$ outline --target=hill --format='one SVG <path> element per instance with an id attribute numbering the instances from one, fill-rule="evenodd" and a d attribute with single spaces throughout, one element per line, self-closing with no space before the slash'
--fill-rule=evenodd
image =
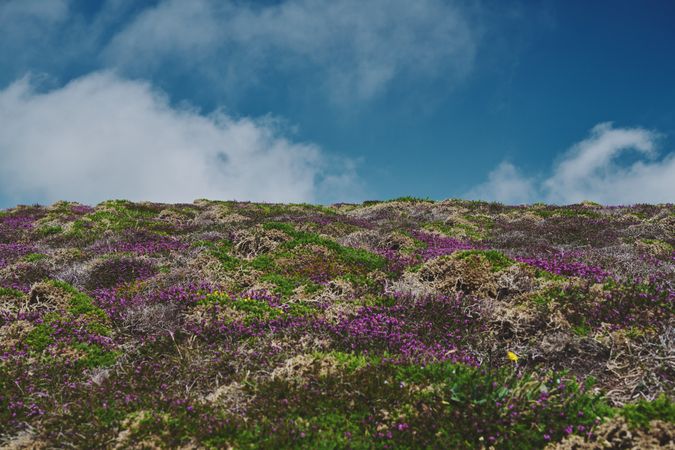
<path id="1" fill-rule="evenodd" d="M 197 200 L 192 204 L 159 204 L 109 200 L 94 207 L 62 201 L 50 206 L 22 206 L 0 211 L 0 442 L 11 448 L 284 448 L 609 448 L 656 448 L 674 444 L 675 323 L 675 208 L 672 204 L 607 207 L 596 204 L 507 206 L 496 203 L 405 198 L 390 201 L 326 206 Z"/>

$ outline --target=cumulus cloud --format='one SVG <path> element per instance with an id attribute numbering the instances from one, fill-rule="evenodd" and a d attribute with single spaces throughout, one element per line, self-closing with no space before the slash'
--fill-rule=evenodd
<path id="1" fill-rule="evenodd" d="M 68 0 L 7 0 L 0 5 L 0 22 L 5 26 L 18 26 L 20 22 L 25 24 L 25 21 L 31 21 L 60 22 L 67 16 L 68 8 Z"/>
<path id="2" fill-rule="evenodd" d="M 357 0 L 288 0 L 275 4 L 252 6 L 243 2 L 206 0 L 167 0 L 141 14 L 113 39 L 104 53 L 108 62 L 122 68 L 138 71 L 157 70 L 165 63 L 178 60 L 190 62 L 190 70 L 207 72 L 218 68 L 223 79 L 234 80 L 239 90 L 242 83 L 270 70 L 282 72 L 300 71 L 307 75 L 316 73 L 334 98 L 369 99 L 386 90 L 392 82 L 402 78 L 443 79 L 453 82 L 467 74 L 472 67 L 478 36 L 467 14 L 452 2 L 440 0 L 377 0 L 365 2 Z"/>
<path id="3" fill-rule="evenodd" d="M 642 128 L 614 128 L 610 122 L 598 124 L 592 129 L 588 137 L 574 145 L 557 160 L 547 178 L 536 180 L 523 177 L 511 163 L 502 163 L 488 175 L 488 180 L 466 193 L 467 197 L 499 201 L 507 203 L 523 203 L 535 200 L 541 200 L 553 203 L 575 203 L 587 200 L 608 204 L 675 202 L 675 153 L 670 153 L 659 159 L 657 149 L 659 133 Z M 630 164 L 620 164 L 620 157 L 630 152 L 639 158 Z"/>
<path id="4" fill-rule="evenodd" d="M 0 2 L 0 86 L 7 71 L 12 78 L 18 71 L 23 70 L 30 64 L 45 58 L 49 58 L 45 50 L 49 48 L 54 35 L 68 18 L 69 12 L 69 5 L 67 0 L 8 0 Z"/>
<path id="5" fill-rule="evenodd" d="M 284 134 L 282 126 L 274 119 L 233 118 L 221 112 L 205 115 L 193 110 L 172 107 L 165 96 L 147 83 L 123 79 L 111 73 L 92 73 L 50 92 L 38 92 L 28 77 L 15 82 L 0 92 L 0 190 L 9 201 L 50 202 L 63 199 L 94 203 L 109 198 L 174 202 L 186 202 L 205 197 L 209 198 L 269 201 L 319 201 L 318 195 L 328 189 L 333 198 L 353 198 L 359 183 L 352 162 L 328 155 L 314 144 L 294 142 Z"/>
<path id="6" fill-rule="evenodd" d="M 508 204 L 522 203 L 529 202 L 535 191 L 535 180 L 524 177 L 514 165 L 505 161 L 499 164 L 496 168 L 489 173 L 487 181 L 478 185 L 464 195 L 468 198 L 487 199 Z"/>

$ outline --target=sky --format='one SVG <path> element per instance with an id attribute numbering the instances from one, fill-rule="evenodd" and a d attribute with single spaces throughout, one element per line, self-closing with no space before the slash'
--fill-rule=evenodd
<path id="1" fill-rule="evenodd" d="M 112 198 L 166 202 L 190 202 L 199 198 L 277 202 L 354 202 L 410 196 L 435 199 L 460 198 L 516 204 L 539 202 L 566 204 L 589 200 L 606 204 L 675 203 L 675 10 L 675 1 L 631 1 L 363 0 L 152 0 L 0 0 L 0 208 L 65 200 L 93 204 Z"/>

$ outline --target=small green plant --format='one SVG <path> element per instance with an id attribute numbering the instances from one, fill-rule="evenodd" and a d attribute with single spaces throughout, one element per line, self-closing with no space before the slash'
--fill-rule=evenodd
<path id="1" fill-rule="evenodd" d="M 47 258 L 48 256 L 44 254 L 36 253 L 31 253 L 23 257 L 24 261 L 31 262 L 35 262 L 43 260 Z"/>
<path id="2" fill-rule="evenodd" d="M 105 312 L 100 308 L 94 305 L 92 298 L 76 289 L 71 285 L 65 282 L 58 280 L 49 280 L 49 283 L 53 286 L 58 288 L 70 295 L 68 312 L 74 316 L 85 315 L 97 318 L 101 320 L 106 321 L 108 318 Z"/>
<path id="3" fill-rule="evenodd" d="M 667 395 L 663 393 L 653 401 L 640 400 L 636 403 L 626 405 L 617 412 L 624 417 L 631 426 L 636 427 L 647 427 L 652 420 L 659 420 L 671 423 L 675 422 L 675 404 Z"/>
<path id="4" fill-rule="evenodd" d="M 259 255 L 250 262 L 250 266 L 257 270 L 264 272 L 271 272 L 276 270 L 276 266 L 272 257 L 268 255 Z"/>
<path id="5" fill-rule="evenodd" d="M 43 323 L 36 326 L 28 335 L 25 339 L 25 343 L 33 350 L 37 352 L 41 352 L 45 349 L 54 341 L 52 337 L 53 329 L 51 325 L 46 323 Z"/>
<path id="6" fill-rule="evenodd" d="M 0 297 L 7 297 L 20 298 L 24 297 L 24 293 L 18 290 L 10 288 L 0 287 Z"/>
<path id="7" fill-rule="evenodd" d="M 77 366 L 86 368 L 103 367 L 111 366 L 115 363 L 119 353 L 113 351 L 109 351 L 98 345 L 82 342 L 78 342 L 72 345 L 73 348 L 78 350 L 84 352 L 85 356 L 77 360 Z"/>
<path id="8" fill-rule="evenodd" d="M 361 267 L 368 270 L 382 269 L 386 267 L 387 262 L 385 258 L 362 249 L 345 247 L 332 240 L 314 233 L 310 233 L 296 230 L 293 226 L 287 223 L 273 222 L 267 222 L 262 226 L 266 229 L 277 229 L 289 235 L 292 239 L 281 245 L 283 249 L 289 250 L 299 246 L 310 245 L 315 245 L 322 246 L 334 252 L 339 259 L 348 264 Z"/>
<path id="9" fill-rule="evenodd" d="M 61 226 L 57 225 L 44 225 L 38 228 L 37 227 L 37 232 L 40 236 L 44 237 L 59 234 L 63 232 L 63 228 Z"/>
<path id="10" fill-rule="evenodd" d="M 461 260 L 474 255 L 481 255 L 490 263 L 491 269 L 494 273 L 512 266 L 515 262 L 500 252 L 495 250 L 463 250 L 456 253 L 456 257 Z"/>

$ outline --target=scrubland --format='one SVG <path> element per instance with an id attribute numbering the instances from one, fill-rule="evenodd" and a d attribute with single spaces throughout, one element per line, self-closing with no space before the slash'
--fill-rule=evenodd
<path id="1" fill-rule="evenodd" d="M 165 204 L 106 201 L 94 207 L 62 201 L 50 206 L 22 206 L 0 211 L 0 444 L 10 448 L 378 448 L 675 448 L 675 328 L 675 207 L 671 205 L 602 206 L 597 204 L 505 206 L 497 203 L 403 198 L 391 201 L 324 206 L 196 200 L 193 204 Z"/>

